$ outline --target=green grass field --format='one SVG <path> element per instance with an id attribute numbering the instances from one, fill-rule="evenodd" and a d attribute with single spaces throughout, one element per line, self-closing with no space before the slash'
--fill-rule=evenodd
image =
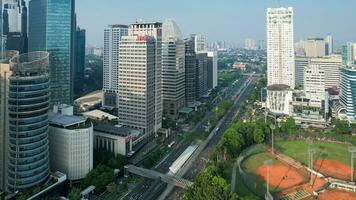
<path id="1" fill-rule="evenodd" d="M 348 151 L 348 146 L 345 144 L 340 144 L 328 142 L 315 141 L 312 146 L 312 148 L 314 151 L 314 160 L 323 159 L 336 160 L 344 164 L 350 165 L 350 154 Z M 297 160 L 303 164 L 307 166 L 308 164 L 308 144 L 303 140 L 299 140 L 297 141 L 277 141 L 275 144 L 275 148 L 279 151 Z"/>

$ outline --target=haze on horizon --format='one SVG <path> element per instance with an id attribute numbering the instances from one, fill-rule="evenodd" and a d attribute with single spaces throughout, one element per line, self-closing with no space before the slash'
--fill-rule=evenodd
<path id="1" fill-rule="evenodd" d="M 335 45 L 339 46 L 349 41 L 356 41 L 356 28 L 354 21 L 356 18 L 356 0 L 344 0 L 340 1 L 330 0 L 283 0 L 279 1 L 275 0 L 221 0 L 217 1 L 207 0 L 151 0 L 147 1 L 131 0 L 127 1 L 115 0 L 76 0 L 77 25 L 87 30 L 87 45 L 103 46 L 103 32 L 105 27 L 110 24 L 129 24 L 134 22 L 139 19 L 146 21 L 159 21 L 163 22 L 165 18 L 174 18 L 185 37 L 192 33 L 200 33 L 205 34 L 209 42 L 218 41 L 225 41 L 228 43 L 242 46 L 245 38 L 261 39 L 265 40 L 266 36 L 266 9 L 269 7 L 294 7 L 294 23 L 295 41 L 306 38 L 311 36 L 324 37 L 329 33 L 333 34 Z"/>

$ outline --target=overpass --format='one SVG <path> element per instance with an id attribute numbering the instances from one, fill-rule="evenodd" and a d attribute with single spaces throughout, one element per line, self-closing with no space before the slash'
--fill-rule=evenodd
<path id="1" fill-rule="evenodd" d="M 182 178 L 180 178 L 170 174 L 165 174 L 157 172 L 156 171 L 143 168 L 132 165 L 127 165 L 123 168 L 125 169 L 125 174 L 126 176 L 129 172 L 130 173 L 144 177 L 151 179 L 159 179 L 164 182 L 184 189 L 193 185 L 193 182 L 190 181 Z"/>

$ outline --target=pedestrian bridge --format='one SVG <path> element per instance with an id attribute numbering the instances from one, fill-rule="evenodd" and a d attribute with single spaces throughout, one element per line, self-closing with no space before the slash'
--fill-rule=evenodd
<path id="1" fill-rule="evenodd" d="M 174 175 L 169 174 L 165 174 L 151 170 L 139 167 L 137 167 L 133 165 L 127 165 L 123 168 L 125 169 L 125 174 L 126 176 L 129 172 L 130 173 L 141 176 L 146 178 L 153 179 L 159 179 L 164 182 L 184 189 L 193 185 L 193 182 L 190 181 L 182 178 L 179 178 Z"/>

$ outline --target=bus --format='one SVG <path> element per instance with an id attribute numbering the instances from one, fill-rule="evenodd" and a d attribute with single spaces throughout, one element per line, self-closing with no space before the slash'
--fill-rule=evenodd
<path id="1" fill-rule="evenodd" d="M 172 141 L 168 146 L 170 149 L 175 143 L 175 141 Z"/>

